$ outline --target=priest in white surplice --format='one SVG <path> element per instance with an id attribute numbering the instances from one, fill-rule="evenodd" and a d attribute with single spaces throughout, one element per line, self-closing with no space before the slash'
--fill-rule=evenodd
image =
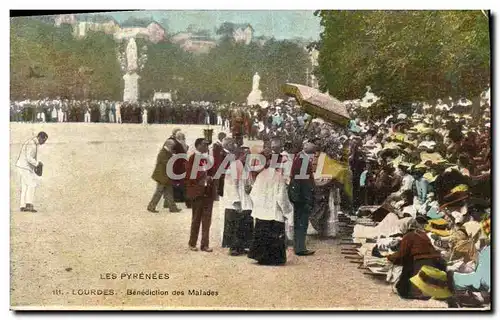
<path id="1" fill-rule="evenodd" d="M 244 165 L 242 161 L 235 152 L 236 146 L 235 141 L 231 138 L 224 138 L 222 144 L 223 148 L 227 155 L 221 165 L 224 169 L 228 169 L 224 178 L 224 194 L 221 201 L 224 207 L 224 225 L 222 247 L 229 247 L 229 254 L 233 256 L 237 256 L 245 253 L 245 250 L 249 245 L 253 229 L 252 208 L 252 200 L 247 192 L 247 188 L 250 184 L 250 174 L 244 171 Z"/>
<path id="2" fill-rule="evenodd" d="M 35 137 L 31 138 L 22 145 L 21 150 L 16 165 L 18 171 L 21 179 L 21 188 L 20 211 L 37 212 L 34 208 L 33 204 L 35 192 L 35 189 L 39 181 L 39 177 L 35 172 L 35 168 L 40 166 L 41 162 L 37 160 L 37 156 L 38 146 L 43 145 L 49 136 L 46 133 L 42 131 Z"/>
<path id="3" fill-rule="evenodd" d="M 253 203 L 253 208 L 252 215 L 255 219 L 254 236 L 248 257 L 255 260 L 260 264 L 265 265 L 281 265 L 286 263 L 286 225 L 293 224 L 293 207 L 288 197 L 286 178 L 282 170 L 273 166 L 269 166 L 257 175 L 256 179 L 251 192 L 251 196 Z"/>

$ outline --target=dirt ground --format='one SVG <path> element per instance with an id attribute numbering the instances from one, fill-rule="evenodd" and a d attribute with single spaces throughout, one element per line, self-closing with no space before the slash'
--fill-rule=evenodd
<path id="1" fill-rule="evenodd" d="M 211 245 L 214 249 L 214 253 L 192 252 L 187 249 L 191 212 L 183 206 L 183 212 L 173 214 L 162 208 L 158 214 L 150 213 L 145 209 L 156 186 L 150 177 L 155 164 L 157 152 L 174 127 L 169 125 L 67 124 L 27 124 L 11 123 L 11 305 L 13 309 L 45 308 L 54 309 L 87 309 L 98 308 L 121 309 L 213 309 L 367 309 L 446 308 L 446 304 L 436 301 L 406 301 L 398 297 L 384 282 L 365 275 L 344 259 L 335 240 L 321 241 L 310 238 L 307 246 L 318 251 L 311 257 L 298 257 L 289 252 L 287 266 L 277 267 L 259 266 L 246 257 L 230 257 L 221 246 L 222 211 L 216 203 L 211 231 Z M 38 157 L 44 164 L 43 183 L 36 189 L 35 206 L 39 213 L 19 212 L 20 182 L 14 166 L 22 143 L 40 130 L 45 130 L 49 136 L 48 142 L 39 149 Z M 187 126 L 180 126 L 186 134 L 189 144 L 202 135 L 203 126 Z M 168 274 L 168 279 L 120 279 L 121 274 Z M 166 290 L 169 295 L 127 295 L 127 290 Z M 189 290 L 211 291 L 214 295 L 189 295 Z M 105 291 L 114 295 L 92 295 Z M 105 279 L 107 274 L 112 278 L 115 273 L 118 279 Z"/>

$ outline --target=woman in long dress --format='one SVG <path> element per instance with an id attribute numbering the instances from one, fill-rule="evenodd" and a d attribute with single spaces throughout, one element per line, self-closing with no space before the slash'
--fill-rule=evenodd
<path id="1" fill-rule="evenodd" d="M 286 242 L 285 221 L 293 221 L 293 207 L 288 197 L 287 188 L 285 181 L 285 177 L 280 170 L 272 167 L 268 167 L 259 173 L 253 186 L 251 194 L 253 205 L 253 215 L 256 221 L 255 223 L 253 239 L 248 257 L 255 260 L 260 264 L 265 265 L 282 265 L 286 263 Z"/>

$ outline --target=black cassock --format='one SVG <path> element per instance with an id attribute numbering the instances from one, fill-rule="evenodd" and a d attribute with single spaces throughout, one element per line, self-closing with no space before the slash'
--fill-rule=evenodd
<path id="1" fill-rule="evenodd" d="M 250 249 L 253 235 L 254 227 L 253 217 L 251 215 L 252 210 L 243 210 L 242 212 L 238 212 L 235 210 L 230 209 L 226 209 L 225 211 L 224 228 L 222 244 L 222 247 L 226 248 L 241 249 Z"/>
<path id="2" fill-rule="evenodd" d="M 284 222 L 280 222 L 275 220 L 264 220 L 256 219 L 253 241 L 251 245 L 248 257 L 255 260 L 260 264 L 265 265 L 282 265 L 286 263 L 286 241 L 285 226 Z"/>

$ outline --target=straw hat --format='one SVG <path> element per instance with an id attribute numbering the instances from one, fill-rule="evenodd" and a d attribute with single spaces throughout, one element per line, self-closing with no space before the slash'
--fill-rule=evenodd
<path id="1" fill-rule="evenodd" d="M 429 220 L 429 224 L 425 225 L 424 230 L 427 232 L 431 232 L 442 237 L 447 237 L 451 235 L 451 231 L 449 228 L 448 223 L 445 219 L 439 218 L 441 219 L 437 219 Z"/>
<path id="2" fill-rule="evenodd" d="M 415 169 L 426 169 L 430 168 L 423 162 L 421 162 L 415 165 Z"/>
<path id="3" fill-rule="evenodd" d="M 434 129 L 431 128 L 425 125 L 425 124 L 420 123 L 409 129 L 411 129 L 418 132 L 419 133 L 424 134 L 428 134 L 434 132 Z"/>
<path id="4" fill-rule="evenodd" d="M 469 188 L 466 184 L 461 184 L 451 189 L 450 193 L 444 196 L 443 200 L 445 203 L 440 206 L 440 210 L 441 210 L 452 205 L 469 198 Z"/>
<path id="5" fill-rule="evenodd" d="M 397 168 L 402 162 L 403 161 L 403 157 L 401 155 L 397 157 L 388 163 L 390 164 L 395 168 Z"/>
<path id="6" fill-rule="evenodd" d="M 423 122 L 429 125 L 432 125 L 433 124 L 433 120 L 428 118 L 424 118 L 426 119 L 423 119 Z"/>
<path id="7" fill-rule="evenodd" d="M 436 144 L 436 142 L 434 141 L 422 141 L 417 147 L 425 150 L 430 149 L 428 150 L 433 150 L 435 148 Z"/>
<path id="8" fill-rule="evenodd" d="M 405 161 L 400 161 L 402 162 L 399 162 L 398 166 L 400 166 L 406 168 L 410 170 L 412 168 L 413 164 Z"/>
<path id="9" fill-rule="evenodd" d="M 432 172 L 427 172 L 423 175 L 424 179 L 425 179 L 430 183 L 434 182 L 437 178 L 438 176 L 431 173 Z"/>
<path id="10" fill-rule="evenodd" d="M 429 266 L 425 265 L 420 269 L 419 273 L 410 279 L 410 280 L 424 295 L 439 299 L 445 299 L 452 296 L 452 292 L 448 289 L 448 280 L 447 273 L 436 268 Z"/>
<path id="11" fill-rule="evenodd" d="M 427 152 L 421 152 L 420 155 L 421 160 L 424 164 L 425 163 L 429 162 L 433 164 L 437 164 L 446 162 L 446 159 L 443 158 L 440 153 L 436 152 L 429 153 Z"/>
<path id="12" fill-rule="evenodd" d="M 400 144 L 395 142 L 389 142 L 384 145 L 383 150 L 399 150 L 400 148 Z"/>

